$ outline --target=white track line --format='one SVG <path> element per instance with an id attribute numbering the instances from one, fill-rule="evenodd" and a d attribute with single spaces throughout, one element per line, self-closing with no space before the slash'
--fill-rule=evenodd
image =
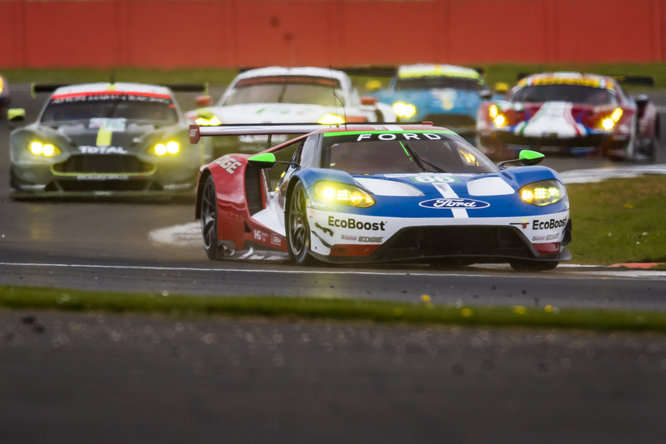
<path id="1" fill-rule="evenodd" d="M 285 269 L 280 270 L 274 269 L 213 268 L 151 266 L 107 265 L 35 263 L 26 263 L 0 262 L 0 266 L 23 267 L 98 269 L 127 270 L 154 271 L 183 271 L 206 272 L 239 273 L 301 274 L 316 275 L 354 275 L 377 276 L 408 276 L 445 277 L 479 277 L 479 273 L 452 273 L 444 271 L 440 272 L 404 271 L 360 271 L 347 269 L 343 270 L 313 270 L 301 269 L 297 270 Z M 661 280 L 666 280 L 666 271 L 658 270 L 587 270 L 578 272 L 566 274 L 566 278 L 580 278 L 592 276 L 604 276 L 617 278 Z M 540 279 L 563 280 L 565 275 L 546 272 L 536 274 L 516 274 L 512 273 L 502 274 L 493 274 L 493 277 L 514 279 L 519 278 L 533 278 L 537 275 Z"/>

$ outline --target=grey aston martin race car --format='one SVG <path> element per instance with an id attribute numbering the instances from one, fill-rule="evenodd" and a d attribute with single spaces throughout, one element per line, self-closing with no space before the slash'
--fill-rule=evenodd
<path id="1" fill-rule="evenodd" d="M 10 137 L 10 182 L 13 198 L 40 197 L 119 195 L 136 195 L 143 196 L 188 194 L 192 192 L 199 168 L 205 161 L 203 149 L 188 142 L 188 125 L 175 100 L 171 89 L 164 86 L 119 82 L 115 83 L 93 83 L 51 87 L 52 92 L 35 122 L 12 131 Z M 10 118 L 12 125 L 23 120 L 24 114 L 11 109 Z M 49 90 L 49 86 L 43 85 L 40 91 Z"/>

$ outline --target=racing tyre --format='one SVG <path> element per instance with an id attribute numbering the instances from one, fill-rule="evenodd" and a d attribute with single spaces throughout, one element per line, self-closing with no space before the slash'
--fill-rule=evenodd
<path id="1" fill-rule="evenodd" d="M 219 251 L 217 235 L 218 231 L 218 222 L 219 218 L 217 205 L 215 184 L 212 176 L 208 176 L 205 182 L 201 199 L 201 207 L 200 212 L 201 226 L 204 248 L 209 259 L 214 260 L 223 258 Z"/>
<path id="2" fill-rule="evenodd" d="M 304 187 L 299 181 L 294 187 L 288 200 L 288 208 L 286 214 L 286 230 L 288 251 L 293 260 L 298 264 L 303 265 L 311 261 L 309 253 L 310 245 L 310 231 L 307 219 L 306 208 L 306 195 Z"/>
<path id="3" fill-rule="evenodd" d="M 511 267 L 516 271 L 544 271 L 551 270 L 557 267 L 559 263 L 558 261 L 538 261 L 518 260 L 510 262 Z"/>

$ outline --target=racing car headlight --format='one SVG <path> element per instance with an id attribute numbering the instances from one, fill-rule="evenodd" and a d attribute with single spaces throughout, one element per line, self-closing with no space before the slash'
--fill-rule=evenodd
<path id="1" fill-rule="evenodd" d="M 44 143 L 37 141 L 32 141 L 29 147 L 31 153 L 36 156 L 52 157 L 61 154 L 61 150 L 52 144 L 48 143 Z"/>
<path id="2" fill-rule="evenodd" d="M 170 141 L 166 143 L 157 143 L 153 148 L 153 153 L 159 156 L 163 156 L 169 154 L 177 154 L 180 150 L 180 146 L 178 142 L 174 141 Z"/>
<path id="3" fill-rule="evenodd" d="M 342 116 L 334 114 L 328 113 L 318 120 L 318 123 L 324 125 L 335 125 L 344 124 L 345 122 L 344 118 Z"/>
<path id="4" fill-rule="evenodd" d="M 519 190 L 519 194 L 522 200 L 530 204 L 538 206 L 547 206 L 558 202 L 562 200 L 566 194 L 565 187 L 558 180 L 548 180 L 532 183 L 524 186 Z"/>
<path id="5" fill-rule="evenodd" d="M 357 207 L 366 208 L 375 204 L 375 201 L 371 195 L 362 189 L 350 184 L 328 181 L 318 181 L 314 187 L 314 194 L 316 198 L 324 202 L 340 204 Z"/>
<path id="6" fill-rule="evenodd" d="M 407 119 L 412 117 L 417 113 L 417 108 L 413 104 L 402 102 L 395 102 L 392 106 L 394 111 L 399 118 Z"/>
<path id="7" fill-rule="evenodd" d="M 610 115 L 602 119 L 600 123 L 601 127 L 605 130 L 608 131 L 612 130 L 617 122 L 619 121 L 623 114 L 623 110 L 620 108 L 615 108 Z"/>
<path id="8" fill-rule="evenodd" d="M 506 118 L 498 109 L 497 105 L 494 104 L 489 107 L 488 112 L 489 116 L 494 123 L 495 127 L 499 128 L 503 127 L 506 123 Z"/>

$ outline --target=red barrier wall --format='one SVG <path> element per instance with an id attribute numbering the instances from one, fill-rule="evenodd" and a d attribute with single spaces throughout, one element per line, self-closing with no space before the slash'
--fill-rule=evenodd
<path id="1" fill-rule="evenodd" d="M 349 66 L 371 64 L 393 64 L 429 61 L 467 64 L 513 62 L 539 63 L 560 62 L 666 62 L 666 0 L 264 0 L 0 0 L 0 68 L 63 67 L 98 67 L 127 66 L 160 68 L 257 66 L 274 64 L 291 65 Z"/>

